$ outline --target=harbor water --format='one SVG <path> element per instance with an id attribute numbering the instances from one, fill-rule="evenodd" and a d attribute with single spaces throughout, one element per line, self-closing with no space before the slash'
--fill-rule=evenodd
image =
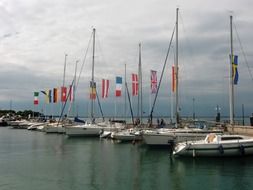
<path id="1" fill-rule="evenodd" d="M 13 129 L 5 127 L 0 129 L 0 190 L 27 190 L 31 189 L 42 190 L 101 190 L 142 190 L 167 189 L 176 190 L 193 189 L 218 190 L 222 189 L 233 190 L 253 189 L 253 157 L 237 158 L 178 158 L 170 157 L 168 148 L 151 148 L 141 144 L 115 143 L 110 140 L 95 138 L 69 138 L 65 135 L 47 134 L 40 132 Z"/>

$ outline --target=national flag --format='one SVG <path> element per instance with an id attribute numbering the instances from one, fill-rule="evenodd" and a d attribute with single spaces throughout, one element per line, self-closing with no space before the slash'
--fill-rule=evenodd
<path id="1" fill-rule="evenodd" d="M 138 75 L 136 74 L 132 74 L 132 96 L 137 96 L 138 94 Z"/>
<path id="2" fill-rule="evenodd" d="M 75 86 L 71 85 L 69 87 L 69 101 L 74 101 L 74 87 Z"/>
<path id="3" fill-rule="evenodd" d="M 102 98 L 107 98 L 108 97 L 109 87 L 109 80 L 107 79 L 102 79 Z"/>
<path id="4" fill-rule="evenodd" d="M 238 83 L 239 76 L 238 69 L 238 56 L 236 55 L 233 56 L 232 69 L 232 76 L 234 85 L 237 85 Z"/>
<path id="5" fill-rule="evenodd" d="M 115 95 L 116 97 L 120 97 L 121 96 L 122 86 L 122 77 L 117 76 L 116 79 L 116 84 Z"/>
<path id="6" fill-rule="evenodd" d="M 48 90 L 48 103 L 51 103 L 52 101 L 52 90 L 50 90 L 52 89 Z"/>
<path id="7" fill-rule="evenodd" d="M 96 83 L 91 81 L 90 82 L 90 99 L 96 99 Z"/>
<path id="8" fill-rule="evenodd" d="M 45 93 L 45 101 L 46 103 L 50 103 L 51 101 L 51 90 L 45 90 L 44 93 L 45 91 L 44 95 Z"/>
<path id="9" fill-rule="evenodd" d="M 157 91 L 157 71 L 151 70 L 151 93 L 156 93 Z"/>
<path id="10" fill-rule="evenodd" d="M 45 96 L 45 102 L 48 103 L 49 103 L 49 90 L 44 90 L 40 92 L 43 93 Z"/>
<path id="11" fill-rule="evenodd" d="M 38 105 L 39 104 L 38 95 L 39 97 L 39 92 L 34 92 L 34 105 Z"/>
<path id="12" fill-rule="evenodd" d="M 173 64 L 172 69 L 172 92 L 175 92 L 176 88 L 176 82 L 175 71 L 175 67 Z"/>
<path id="13" fill-rule="evenodd" d="M 62 86 L 61 89 L 61 102 L 66 102 L 67 100 L 67 87 Z"/>
<path id="14" fill-rule="evenodd" d="M 53 88 L 53 103 L 57 103 L 58 101 L 58 88 Z"/>

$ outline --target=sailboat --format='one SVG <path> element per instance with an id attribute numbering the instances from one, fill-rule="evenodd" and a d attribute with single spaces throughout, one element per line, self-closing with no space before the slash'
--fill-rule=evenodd
<path id="1" fill-rule="evenodd" d="M 142 136 L 141 129 L 139 129 L 135 127 L 128 129 L 124 129 L 124 130 L 112 133 L 111 136 L 112 139 L 117 140 L 123 142 L 131 142 L 140 141 L 142 140 Z M 139 84 L 141 85 L 138 85 L 138 105 L 137 114 L 137 118 L 140 119 L 140 122 L 137 127 L 142 125 L 142 115 L 143 111 L 142 110 L 142 81 L 141 62 L 141 42 L 139 45 L 139 61 L 138 68 Z M 125 82 L 125 88 L 126 86 L 126 81 Z M 130 103 L 130 107 L 131 106 L 131 102 L 128 103 Z M 131 107 L 129 108 L 132 110 Z M 126 70 L 126 68 L 124 69 Z M 126 71 L 124 72 L 126 73 Z M 125 78 L 126 79 L 126 75 Z M 140 106 L 140 110 L 139 108 Z"/>
<path id="2" fill-rule="evenodd" d="M 192 142 L 186 142 L 178 143 L 174 148 L 173 154 L 181 156 L 194 156 L 192 157 L 201 156 L 236 156 L 253 155 L 253 138 L 248 136 L 240 135 L 218 135 L 212 133 L 206 136 L 205 140 L 198 141 Z M 230 123 L 233 127 L 234 123 L 234 82 L 233 77 L 235 73 L 233 73 L 233 66 L 234 58 L 233 49 L 232 20 L 232 16 L 230 16 L 230 36 L 231 40 L 230 73 L 230 79 L 229 83 L 230 89 Z"/>
<path id="3" fill-rule="evenodd" d="M 45 125 L 43 130 L 47 133 L 57 133 L 64 134 L 65 132 L 65 127 L 71 125 L 72 125 L 72 121 L 66 118 L 62 119 L 62 115 L 63 115 L 66 104 L 66 101 L 64 105 L 64 103 L 62 103 L 61 110 L 60 118 L 58 122 L 50 122 Z M 65 79 L 67 56 L 69 55 L 65 54 L 64 64 L 63 81 L 63 86 L 65 89 Z M 72 90 L 73 90 L 73 86 L 75 81 L 75 77 L 71 85 Z M 67 95 L 67 99 L 68 99 L 69 95 L 70 97 L 71 90 L 69 90 Z M 71 103 L 72 105 L 72 102 Z"/>
<path id="4" fill-rule="evenodd" d="M 108 124 L 104 122 L 100 123 L 95 123 L 94 110 L 95 97 L 97 93 L 95 94 L 93 90 L 94 90 L 95 85 L 94 76 L 95 50 L 95 36 L 96 30 L 94 27 L 93 32 L 93 42 L 92 61 L 92 68 L 91 87 L 92 91 L 91 104 L 91 115 L 90 117 L 91 121 L 89 122 L 85 122 L 85 124 L 80 125 L 66 126 L 66 135 L 70 136 L 68 137 L 77 136 L 94 136 L 99 137 L 100 134 L 104 132 L 102 131 L 111 131 L 118 127 L 113 126 L 115 125 L 109 125 L 108 127 Z"/>
<path id="5" fill-rule="evenodd" d="M 154 130 L 145 130 L 142 135 L 143 137 L 144 143 L 148 145 L 171 145 L 176 142 L 179 142 L 191 140 L 195 140 L 204 139 L 207 134 L 211 132 L 216 133 L 223 133 L 223 131 L 218 129 L 219 130 L 209 130 L 209 129 L 205 127 L 204 129 L 196 128 L 185 128 L 187 129 L 178 128 L 180 123 L 179 122 L 179 111 L 178 90 L 178 84 L 179 86 L 178 77 L 178 14 L 179 8 L 177 8 L 176 11 L 176 46 L 175 69 L 175 82 L 176 110 L 175 116 L 176 118 L 174 129 L 165 128 Z"/>

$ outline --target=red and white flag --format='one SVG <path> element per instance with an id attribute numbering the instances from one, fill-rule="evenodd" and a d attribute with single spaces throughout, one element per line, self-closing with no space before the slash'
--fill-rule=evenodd
<path id="1" fill-rule="evenodd" d="M 107 79 L 102 79 L 102 98 L 107 98 L 108 97 L 109 87 L 109 80 Z"/>
<path id="2" fill-rule="evenodd" d="M 132 96 L 137 96 L 138 94 L 138 75 L 136 74 L 132 74 Z"/>
<path id="3" fill-rule="evenodd" d="M 61 87 L 61 102 L 66 102 L 67 94 L 67 87 Z"/>
<path id="4" fill-rule="evenodd" d="M 156 93 L 157 91 L 157 71 L 151 70 L 151 93 Z"/>

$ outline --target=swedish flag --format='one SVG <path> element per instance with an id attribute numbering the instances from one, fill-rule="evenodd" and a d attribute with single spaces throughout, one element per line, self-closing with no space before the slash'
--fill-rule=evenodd
<path id="1" fill-rule="evenodd" d="M 238 83 L 239 76 L 238 69 L 238 56 L 236 55 L 233 56 L 232 65 L 232 76 L 234 85 L 237 85 Z"/>

